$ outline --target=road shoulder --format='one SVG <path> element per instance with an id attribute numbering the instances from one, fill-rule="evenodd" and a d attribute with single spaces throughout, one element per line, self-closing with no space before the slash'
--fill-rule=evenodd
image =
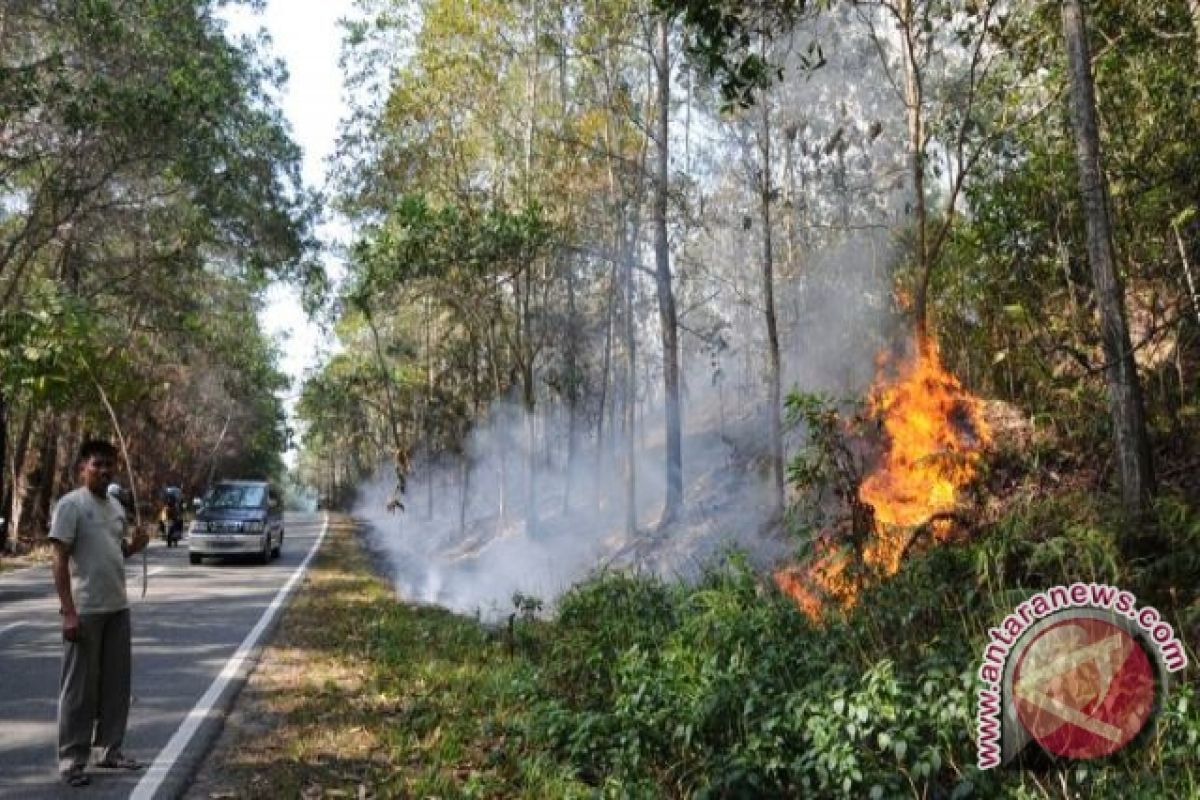
<path id="1" fill-rule="evenodd" d="M 310 566 L 303 585 L 284 612 L 271 642 L 262 650 L 256 667 L 227 717 L 222 730 L 183 797 L 193 799 L 300 796 L 283 790 L 280 773 L 292 773 L 289 763 L 299 755 L 289 741 L 288 727 L 313 716 L 304 706 L 313 693 L 342 696 L 356 694 L 364 685 L 363 671 L 337 662 L 327 638 L 338 635 L 327 611 L 369 586 L 372 578 L 355 573 L 366 566 L 354 562 L 357 549 L 354 521 L 341 515 L 330 515 L 326 544 Z M 341 736 L 330 750 L 340 752 L 354 744 Z M 356 582 L 369 585 L 355 589 Z M 381 585 L 375 591 L 387 591 Z"/>

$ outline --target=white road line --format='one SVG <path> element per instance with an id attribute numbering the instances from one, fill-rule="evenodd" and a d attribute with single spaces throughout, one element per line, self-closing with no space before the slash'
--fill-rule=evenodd
<path id="1" fill-rule="evenodd" d="M 318 550 L 327 532 L 329 519 L 326 513 L 318 538 L 301 564 L 277 594 L 256 625 L 247 635 L 237 650 L 205 693 L 191 710 L 131 793 L 130 800 L 150 800 L 153 796 L 200 726 L 208 718 L 213 706 L 228 684 L 236 674 L 266 628 L 285 602 Z"/>
<path id="2" fill-rule="evenodd" d="M 29 625 L 31 623 L 24 621 L 19 621 L 0 627 L 0 635 L 7 633 L 20 627 Z"/>

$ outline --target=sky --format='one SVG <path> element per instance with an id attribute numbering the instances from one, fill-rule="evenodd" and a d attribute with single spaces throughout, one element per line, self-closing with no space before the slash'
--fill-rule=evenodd
<path id="1" fill-rule="evenodd" d="M 278 101 L 290 124 L 292 136 L 303 150 L 303 177 L 309 188 L 325 189 L 328 157 L 334 152 L 338 124 L 345 112 L 342 75 L 338 65 L 341 35 L 338 19 L 351 16 L 353 0 L 269 0 L 261 14 L 237 6 L 223 13 L 231 36 L 255 33 L 264 28 L 272 40 L 267 56 L 284 60 L 289 74 L 288 83 Z M 318 327 L 304 317 L 297 292 L 290 287 L 275 284 L 267 294 L 267 306 L 261 318 L 265 329 L 282 348 L 281 368 L 293 381 L 292 390 L 284 400 L 291 415 L 305 370 L 315 365 L 322 350 L 327 350 L 332 344 L 321 337 Z M 327 224 L 318 231 L 325 242 L 346 238 L 346 229 L 336 224 Z M 341 276 L 340 266 L 331 255 L 326 260 L 326 266 L 334 280 Z M 290 464 L 295 454 L 289 453 Z"/>

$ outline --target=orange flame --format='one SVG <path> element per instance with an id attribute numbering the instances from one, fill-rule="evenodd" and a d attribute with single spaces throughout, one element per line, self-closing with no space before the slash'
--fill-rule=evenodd
<path id="1" fill-rule="evenodd" d="M 941 541 L 950 529 L 933 518 L 955 510 L 961 489 L 974 477 L 982 449 L 992 440 L 979 400 L 967 392 L 956 378 L 942 368 L 936 347 L 930 343 L 901 364 L 890 381 L 882 368 L 871 393 L 871 415 L 881 419 L 887 436 L 886 450 L 877 468 L 859 486 L 859 499 L 874 509 L 874 527 L 863 548 L 863 563 L 873 571 L 887 577 L 896 573 L 916 527 L 933 521 L 934 536 Z M 808 616 L 817 619 L 823 608 L 822 596 L 847 608 L 855 603 L 856 589 L 846 573 L 845 557 L 836 559 L 832 547 L 826 547 L 806 565 L 781 568 L 775 575 L 777 585 L 795 599 Z"/>
<path id="2" fill-rule="evenodd" d="M 850 604 L 855 593 L 854 581 L 846 574 L 849 564 L 847 554 L 840 552 L 828 538 L 820 538 L 816 544 L 817 554 L 803 565 L 792 564 L 779 569 L 773 575 L 776 585 L 793 599 L 807 617 L 815 621 L 820 619 L 826 603 L 831 600 L 841 605 Z"/>
<path id="3" fill-rule="evenodd" d="M 876 539 L 867 546 L 865 556 L 867 563 L 892 576 L 899 569 L 906 532 L 931 520 L 935 515 L 952 511 L 956 507 L 960 489 L 974 477 L 982 448 L 991 442 L 990 430 L 984 421 L 980 401 L 965 390 L 957 378 L 942 368 L 936 347 L 930 343 L 924 351 L 904 362 L 894 383 L 879 386 L 873 394 L 872 412 L 883 420 L 889 446 L 879 467 L 861 484 L 859 497 L 875 509 Z"/>

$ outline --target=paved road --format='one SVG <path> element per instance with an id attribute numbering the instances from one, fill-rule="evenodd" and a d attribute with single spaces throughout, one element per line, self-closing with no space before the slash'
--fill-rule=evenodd
<path id="1" fill-rule="evenodd" d="M 141 761 L 156 762 L 144 773 L 126 773 L 92 770 L 92 785 L 84 789 L 70 789 L 57 782 L 55 747 L 55 720 L 61 649 L 57 602 L 48 568 L 41 567 L 0 575 L 0 798 L 18 800 L 59 797 L 118 798 L 174 797 L 181 793 L 219 729 L 221 719 L 257 656 L 257 647 L 249 648 L 254 631 L 270 634 L 264 615 L 300 570 L 323 531 L 323 516 L 288 514 L 285 521 L 286 534 L 281 557 L 268 565 L 207 560 L 197 567 L 188 564 L 186 547 L 168 549 L 156 540 L 148 551 L 149 587 L 146 597 L 140 597 L 141 557 L 127 561 L 133 630 L 133 702 L 124 750 Z"/>

